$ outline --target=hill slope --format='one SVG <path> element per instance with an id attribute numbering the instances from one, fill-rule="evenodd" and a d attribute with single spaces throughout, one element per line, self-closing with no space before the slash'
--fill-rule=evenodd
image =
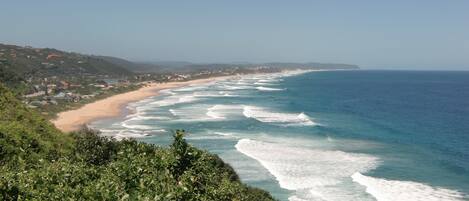
<path id="1" fill-rule="evenodd" d="M 11 45 L 0 44 L 0 69 L 5 69 L 16 74 L 21 77 L 47 77 L 56 76 L 60 77 L 77 76 L 102 75 L 123 76 L 133 74 L 132 72 L 120 66 L 96 57 L 75 53 L 71 53 L 49 48 L 41 48 L 23 47 Z"/>
<path id="2" fill-rule="evenodd" d="M 119 66 L 135 73 L 147 73 L 162 72 L 162 65 L 151 64 L 147 63 L 141 63 L 133 62 L 123 59 L 115 57 L 107 56 L 95 56 L 95 58 L 98 58 Z"/>
<path id="3" fill-rule="evenodd" d="M 360 68 L 356 65 L 347 64 L 325 63 L 316 63 L 312 62 L 308 63 L 212 63 L 200 64 L 185 62 L 154 62 L 150 63 L 133 63 L 133 65 L 126 65 L 133 67 L 129 69 L 140 73 L 148 73 L 175 72 L 195 72 L 205 70 L 212 70 L 235 69 L 251 69 L 259 67 L 265 67 L 273 69 L 281 69 L 285 70 L 290 69 L 309 69 L 322 70 L 345 69 L 349 70 L 356 69 Z M 119 59 L 113 58 L 114 59 L 107 58 L 109 62 L 117 64 L 122 63 Z"/>
<path id="4" fill-rule="evenodd" d="M 171 146 L 167 148 L 137 142 L 133 140 L 116 141 L 96 135 L 95 131 L 85 130 L 79 133 L 66 134 L 59 131 L 39 115 L 27 108 L 13 96 L 11 92 L 0 84 L 0 142 L 0 200 L 260 200 L 274 200 L 267 192 L 242 184 L 233 169 L 215 155 L 195 148 L 185 142 L 182 131 L 175 132 L 175 140 Z"/>

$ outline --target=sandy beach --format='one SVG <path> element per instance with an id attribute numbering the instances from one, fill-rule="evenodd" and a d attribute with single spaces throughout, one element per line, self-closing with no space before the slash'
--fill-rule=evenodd
<path id="1" fill-rule="evenodd" d="M 217 77 L 180 82 L 156 83 L 152 83 L 137 90 L 116 95 L 87 104 L 77 109 L 62 112 L 58 114 L 56 119 L 52 120 L 52 122 L 56 127 L 65 132 L 73 131 L 79 129 L 80 127 L 98 119 L 115 117 L 120 115 L 122 112 L 123 106 L 129 103 L 134 102 L 157 95 L 160 90 L 181 87 L 193 84 L 199 84 L 228 78 L 234 76 L 224 76 L 222 77 Z"/>

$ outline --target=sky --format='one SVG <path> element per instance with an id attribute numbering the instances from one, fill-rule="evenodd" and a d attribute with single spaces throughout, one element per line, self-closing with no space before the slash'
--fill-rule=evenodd
<path id="1" fill-rule="evenodd" d="M 1 0 L 0 23 L 0 43 L 39 47 L 47 47 L 89 54 L 115 56 L 134 61 L 186 61 L 203 63 L 228 62 L 322 62 L 356 64 L 363 68 L 396 69 L 469 70 L 469 0 L 395 0 L 391 1 L 377 0 L 316 0 L 199 0 L 135 1 L 107 0 L 93 1 L 89 0 L 71 1 L 47 0 L 37 1 L 15 0 Z"/>

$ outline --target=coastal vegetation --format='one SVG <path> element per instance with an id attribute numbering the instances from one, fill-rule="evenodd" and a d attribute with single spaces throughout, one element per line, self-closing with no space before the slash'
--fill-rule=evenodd
<path id="1" fill-rule="evenodd" d="M 185 62 L 136 63 L 117 58 L 82 54 L 47 48 L 24 47 L 0 44 L 0 200 L 242 200 L 273 200 L 270 194 L 265 191 L 243 184 L 233 169 L 217 156 L 192 146 L 184 140 L 184 131 L 178 130 L 174 132 L 174 143 L 168 147 L 162 147 L 129 139 L 118 141 L 100 136 L 98 132 L 84 128 L 80 131 L 69 133 L 62 133 L 48 121 L 59 112 L 76 108 L 88 103 L 114 95 L 134 90 L 151 83 L 159 83 L 192 80 L 220 76 L 256 73 L 270 73 L 290 69 L 348 68 L 353 69 L 358 67 L 351 65 L 310 63 L 226 64 L 196 64 Z"/>
<path id="2" fill-rule="evenodd" d="M 134 90 L 150 82 L 162 82 L 185 81 L 220 76 L 257 73 L 269 73 L 292 69 L 354 69 L 359 67 L 354 65 L 340 64 L 305 63 L 262 63 L 196 64 L 188 62 L 133 62 L 114 57 L 90 55 L 63 51 L 51 48 L 38 48 L 27 46 L 0 44 L 0 82 L 7 86 L 31 108 L 35 108 L 47 118 L 54 118 L 58 112 L 76 108 L 90 102 L 121 93 Z"/>
<path id="3" fill-rule="evenodd" d="M 58 113 L 65 111 L 79 108 L 84 105 L 90 103 L 109 97 L 119 94 L 139 89 L 143 85 L 135 84 L 127 84 L 129 85 L 116 86 L 111 88 L 103 89 L 92 87 L 74 88 L 67 90 L 68 94 L 61 92 L 66 95 L 60 98 L 51 97 L 47 98 L 43 97 L 36 97 L 28 99 L 29 107 L 33 107 L 45 117 L 48 119 L 52 119 L 56 118 Z M 31 106 L 32 103 L 40 103 L 36 105 Z M 90 94 L 88 95 L 80 95 L 82 94 Z M 72 96 L 68 95 L 72 93 Z M 43 104 L 44 102 L 49 104 Z"/>
<path id="4" fill-rule="evenodd" d="M 170 147 L 163 147 L 139 142 L 130 139 L 119 141 L 99 136 L 96 131 L 86 129 L 69 134 L 60 132 L 42 116 L 24 105 L 5 87 L 0 84 L 0 154 L 0 200 L 183 200 L 274 200 L 266 191 L 244 185 L 232 168 L 215 155 L 193 147 L 184 140 L 184 131 L 178 130 L 174 132 L 174 141 Z"/>

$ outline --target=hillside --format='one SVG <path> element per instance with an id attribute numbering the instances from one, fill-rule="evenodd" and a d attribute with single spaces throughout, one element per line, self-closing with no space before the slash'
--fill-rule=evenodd
<path id="1" fill-rule="evenodd" d="M 176 131 L 174 135 L 175 140 L 171 146 L 166 148 L 138 142 L 131 140 L 116 141 L 98 136 L 96 132 L 89 130 L 84 130 L 78 133 L 66 134 L 59 131 L 40 115 L 24 106 L 10 91 L 0 84 L 0 142 L 0 200 L 260 200 L 274 200 L 267 192 L 242 184 L 233 169 L 216 156 L 191 146 L 183 139 L 184 131 Z"/>
<path id="2" fill-rule="evenodd" d="M 141 73 L 153 73 L 176 72 L 194 72 L 206 70 L 215 70 L 238 69 L 242 69 L 247 70 L 255 68 L 262 67 L 274 69 L 310 69 L 323 70 L 344 69 L 351 70 L 360 68 L 356 65 L 348 64 L 326 63 L 317 63 L 313 62 L 307 63 L 279 63 L 281 62 L 273 63 L 199 63 L 179 62 L 173 61 L 175 62 L 160 62 L 138 63 L 133 63 L 125 65 L 133 67 L 130 70 Z M 120 59 L 111 57 L 107 57 L 107 61 L 118 65 L 124 63 Z"/>
<path id="3" fill-rule="evenodd" d="M 0 44 L 0 69 L 14 73 L 19 76 L 24 78 L 35 77 L 42 77 L 40 78 L 56 76 L 60 77 L 81 76 L 95 76 L 100 75 L 123 76 L 134 74 L 132 72 L 123 67 L 93 56 L 67 52 L 54 49 L 46 48 L 20 47 L 20 46 Z"/>
<path id="4" fill-rule="evenodd" d="M 135 73 L 148 73 L 163 72 L 162 68 L 163 69 L 165 65 L 147 63 L 139 62 L 133 62 L 120 58 L 108 56 L 95 56 L 95 58 L 98 58 L 104 60 L 108 62 L 126 69 Z"/>
<path id="5" fill-rule="evenodd" d="M 37 48 L 0 44 L 0 71 L 12 73 L 21 78 L 45 78 L 55 76 L 65 78 L 72 76 L 88 77 L 97 76 L 108 76 L 119 77 L 132 75 L 135 73 L 159 73 L 182 72 L 194 72 L 206 70 L 241 69 L 248 69 L 260 67 L 265 67 L 277 69 L 302 68 L 313 69 L 358 69 L 357 65 L 326 63 L 247 63 L 196 63 L 172 61 L 150 62 L 133 62 L 120 58 L 108 56 L 98 56 L 67 52 L 49 48 Z"/>

